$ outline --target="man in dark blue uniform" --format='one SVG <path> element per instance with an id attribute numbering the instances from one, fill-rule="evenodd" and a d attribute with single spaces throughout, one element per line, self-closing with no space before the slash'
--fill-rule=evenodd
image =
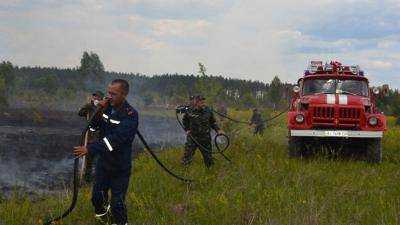
<path id="1" fill-rule="evenodd" d="M 136 110 L 132 108 L 126 100 L 129 90 L 129 85 L 126 80 L 118 79 L 112 82 L 108 88 L 108 98 L 99 102 L 101 109 L 95 116 L 89 127 L 100 131 L 100 137 L 98 141 L 88 144 L 87 147 L 83 146 L 74 147 L 74 154 L 79 157 L 88 154 L 98 154 L 99 158 L 96 167 L 95 180 L 92 193 L 92 203 L 95 209 L 96 218 L 102 220 L 107 214 L 111 207 L 112 220 L 112 224 L 123 225 L 127 224 L 127 210 L 125 204 L 125 197 L 128 187 L 132 164 L 132 143 L 138 127 L 138 114 Z M 111 197 L 110 204 L 108 193 L 111 190 Z"/>

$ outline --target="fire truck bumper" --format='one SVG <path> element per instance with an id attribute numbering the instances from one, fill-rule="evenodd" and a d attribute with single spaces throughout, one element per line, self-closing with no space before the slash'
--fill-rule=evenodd
<path id="1" fill-rule="evenodd" d="M 332 137 L 333 138 L 337 137 L 350 138 L 382 138 L 383 136 L 383 131 L 362 131 L 342 130 L 291 130 L 290 132 L 291 136 L 304 137 L 315 137 L 328 138 Z"/>

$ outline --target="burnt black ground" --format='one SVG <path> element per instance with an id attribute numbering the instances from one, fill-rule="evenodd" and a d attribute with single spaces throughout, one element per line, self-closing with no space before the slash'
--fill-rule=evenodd
<path id="1" fill-rule="evenodd" d="M 0 123 L 0 196 L 9 196 L 11 193 L 16 192 L 34 196 L 38 194 L 64 190 L 66 186 L 69 186 L 73 164 L 72 147 L 78 145 L 80 132 L 86 121 L 82 118 L 78 117 L 75 113 L 54 111 L 29 112 L 28 110 L 20 109 L 18 110 L 9 110 L 5 112 L 1 112 Z M 151 146 L 160 149 L 171 146 L 184 144 L 184 135 L 180 129 L 174 118 L 155 116 L 151 116 L 141 115 L 139 128 Z M 133 149 L 135 153 L 140 152 L 142 148 L 136 137 Z"/>

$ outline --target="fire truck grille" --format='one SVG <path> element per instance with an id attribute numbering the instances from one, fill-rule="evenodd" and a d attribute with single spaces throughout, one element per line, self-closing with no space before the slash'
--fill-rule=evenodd
<path id="1" fill-rule="evenodd" d="M 342 119 L 354 119 L 358 120 L 360 119 L 361 111 L 360 109 L 354 108 L 340 108 L 339 111 L 339 118 Z"/>
<path id="2" fill-rule="evenodd" d="M 313 115 L 314 119 L 329 119 L 334 118 L 334 108 L 332 107 L 315 107 L 314 110 Z"/>
<path id="3" fill-rule="evenodd" d="M 337 107 L 315 106 L 312 109 L 312 115 L 313 115 L 311 120 L 314 128 L 325 128 L 329 127 L 334 128 L 349 129 L 353 129 L 359 127 L 362 112 L 360 108 Z"/>

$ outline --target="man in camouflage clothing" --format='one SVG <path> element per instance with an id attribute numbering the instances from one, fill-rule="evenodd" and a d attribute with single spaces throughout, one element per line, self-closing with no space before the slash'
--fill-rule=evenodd
<path id="1" fill-rule="evenodd" d="M 262 135 L 264 131 L 265 127 L 264 124 L 264 120 L 263 122 L 262 117 L 260 113 L 259 113 L 257 108 L 254 108 L 253 110 L 253 114 L 250 121 L 250 125 L 254 125 L 255 126 L 254 131 L 254 135 L 258 134 Z"/>
<path id="2" fill-rule="evenodd" d="M 79 116 L 84 117 L 88 120 L 90 119 L 96 110 L 98 102 L 102 100 L 104 96 L 104 95 L 101 91 L 97 91 L 91 95 L 91 101 L 83 106 L 81 108 L 78 113 Z M 89 153 L 86 157 L 86 162 L 84 176 L 84 180 L 88 183 L 92 182 L 93 176 L 93 171 L 95 158 L 91 155 Z M 87 139 L 89 144 L 90 143 L 95 142 L 98 137 L 98 132 L 94 132 L 89 130 L 87 134 Z"/>
<path id="3" fill-rule="evenodd" d="M 214 115 L 211 109 L 205 105 L 204 97 L 200 95 L 193 97 L 193 107 L 184 114 L 183 118 L 183 122 L 184 128 L 187 134 L 187 140 L 185 144 L 185 150 L 184 155 L 182 159 L 182 164 L 186 165 L 190 164 L 197 148 L 199 149 L 203 157 L 204 163 L 207 168 L 211 167 L 213 164 L 213 160 L 211 152 L 212 151 L 211 136 L 211 129 L 213 129 L 218 133 L 222 133 L 216 122 Z"/>

